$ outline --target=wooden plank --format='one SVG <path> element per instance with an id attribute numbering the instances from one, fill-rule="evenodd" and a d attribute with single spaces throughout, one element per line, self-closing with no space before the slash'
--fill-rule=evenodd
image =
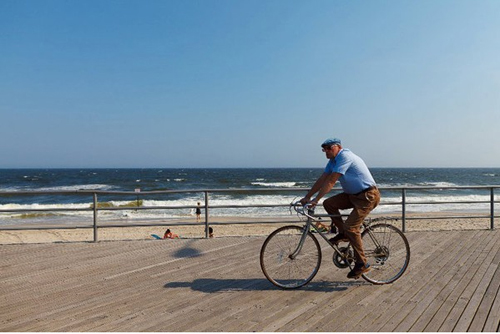
<path id="1" fill-rule="evenodd" d="M 487 319 L 486 320 L 483 330 L 485 332 L 499 332 L 500 330 L 500 290 L 498 290 L 496 295 L 495 300 L 491 308 Z"/>
<path id="2" fill-rule="evenodd" d="M 465 309 L 453 330 L 454 331 L 463 332 L 468 331 L 472 321 L 476 315 L 477 310 L 491 279 L 498 267 L 493 267 L 489 266 L 486 270 L 486 272 L 478 285 Z"/>
<path id="3" fill-rule="evenodd" d="M 471 319 L 467 317 L 462 320 L 463 314 L 467 308 L 469 304 L 469 302 L 473 296 L 476 289 L 483 279 L 490 265 L 491 258 L 490 256 L 490 260 L 483 261 L 479 267 L 475 266 L 471 269 L 476 268 L 476 269 L 472 278 L 468 283 L 465 288 L 461 293 L 460 296 L 455 303 L 444 321 L 438 331 L 443 332 L 449 332 L 454 331 L 459 321 L 462 321 L 462 324 L 464 324 Z M 498 235 L 496 231 L 491 233 L 496 237 L 496 242 L 498 245 Z M 483 254 L 489 253 L 483 250 Z M 469 312 L 473 309 L 469 306 Z"/>
<path id="4" fill-rule="evenodd" d="M 197 280 L 196 278 L 201 276 L 210 277 L 212 272 L 217 272 L 221 275 L 226 275 L 235 270 L 226 264 L 230 258 L 221 257 L 212 261 L 205 259 L 198 263 L 200 269 L 198 272 L 187 275 L 165 277 L 165 272 L 161 275 L 153 274 L 158 280 L 167 278 L 167 284 L 163 284 L 168 292 L 169 297 L 173 297 L 173 301 L 168 300 L 170 312 L 161 316 L 161 320 L 153 321 L 147 319 L 136 321 L 137 325 L 150 326 L 161 328 L 166 324 L 173 326 L 182 325 L 175 322 L 180 319 L 185 322 L 186 317 L 183 313 L 199 309 L 204 310 L 206 306 L 202 304 L 206 302 L 211 304 L 212 292 L 217 292 L 221 283 L 216 280 L 206 279 L 207 284 L 203 284 L 202 291 L 195 291 L 195 295 L 190 291 Z M 150 297 L 138 297 L 138 303 L 131 306 L 135 309 L 140 309 L 145 300 L 147 301 L 146 308 L 142 308 L 149 312 L 160 312 L 165 309 L 163 305 L 158 305 L 158 299 L 149 293 Z M 119 322 L 116 328 L 123 328 L 119 326 L 128 326 L 123 322 Z M 200 296 L 209 293 L 208 297 L 204 297 L 201 301 Z M 177 280 L 172 282 L 171 277 L 175 277 Z M 238 253 L 233 252 L 231 256 L 235 255 L 238 256 Z M 137 275 L 142 275 L 142 273 L 137 273 Z M 170 284 L 171 288 L 166 287 Z M 210 266 L 206 262 L 210 262 Z M 174 290 L 174 295 L 171 294 Z"/>
<path id="5" fill-rule="evenodd" d="M 340 271 L 331 264 L 331 255 L 326 259 L 330 266 L 329 270 L 341 273 L 340 280 L 347 281 L 342 285 L 349 289 L 345 291 L 336 291 L 334 295 L 329 294 L 320 299 L 316 298 L 310 301 L 315 304 L 315 309 L 322 310 L 315 312 L 305 312 L 287 322 L 278 329 L 281 331 L 313 331 L 320 330 L 320 326 L 327 326 L 326 330 L 338 330 L 338 326 L 342 324 L 344 319 L 339 319 L 336 317 L 335 310 L 351 303 L 356 303 L 360 300 L 366 298 L 366 293 L 358 287 L 365 286 L 371 290 L 372 285 L 359 280 L 359 285 L 356 285 L 355 281 L 347 280 L 344 276 L 348 270 Z M 381 286 L 377 286 L 375 290 L 384 289 L 385 287 Z M 326 270 L 323 264 L 322 271 Z M 355 290 L 350 288 L 358 286 Z M 335 277 L 330 277 L 331 281 Z"/>
<path id="6" fill-rule="evenodd" d="M 169 307 L 174 308 L 178 307 L 183 308 L 191 304 L 196 303 L 196 300 L 187 300 L 183 297 L 183 293 L 177 289 L 173 291 L 166 292 L 159 294 L 151 294 L 146 290 L 142 289 L 133 293 L 135 295 L 124 295 L 119 299 L 114 298 L 113 304 L 108 305 L 114 308 L 115 311 L 126 312 L 127 309 L 135 309 L 143 311 L 149 311 L 156 306 L 161 299 L 168 301 Z M 225 266 L 228 272 L 233 269 L 225 263 L 223 258 L 219 259 L 215 259 L 211 263 L 211 267 L 206 267 L 198 273 L 201 275 L 210 275 L 210 271 L 220 271 Z M 157 282 L 157 285 L 165 285 L 159 276 L 148 273 L 137 273 L 136 275 L 152 282 Z M 168 315 L 162 317 L 162 321 L 169 323 L 171 320 Z M 156 276 L 158 278 L 150 280 L 147 276 L 151 277 Z M 199 261 L 205 261 L 197 259 L 196 264 L 199 265 Z M 125 302 L 131 299 L 134 301 L 128 302 L 125 306 Z M 67 328 L 63 328 L 60 330 L 71 330 Z M 100 307 L 94 310 L 99 311 Z M 186 277 L 178 277 L 182 279 Z M 134 302 L 135 299 L 138 302 Z"/>
<path id="7" fill-rule="evenodd" d="M 365 297 L 366 293 L 361 290 L 364 289 L 382 289 L 385 287 L 379 286 L 375 287 L 370 284 L 364 283 L 357 286 L 354 285 L 345 292 L 337 292 L 333 295 L 328 297 L 324 302 L 317 303 L 316 307 L 319 312 L 304 313 L 298 317 L 295 318 L 279 329 L 286 331 L 290 330 L 305 331 L 314 331 L 323 330 L 320 326 L 325 326 L 328 331 L 338 330 L 338 326 L 347 319 L 338 318 L 335 309 L 344 309 L 346 305 L 357 302 Z M 344 271 L 343 274 L 344 276 L 347 271 Z M 315 304 L 318 300 L 314 300 Z"/>
<path id="8" fill-rule="evenodd" d="M 348 298 L 335 298 L 326 309 L 327 311 L 320 312 L 320 317 L 316 316 L 308 322 L 302 324 L 295 322 L 299 331 L 308 330 L 324 330 L 349 331 L 362 320 L 364 312 L 356 313 L 358 311 L 365 308 L 377 312 L 378 307 L 372 307 L 373 303 L 381 302 L 384 299 L 373 296 L 379 296 L 379 293 L 386 294 L 389 290 L 394 291 L 399 290 L 399 288 L 405 286 L 405 280 L 409 278 L 409 273 L 418 270 L 420 260 L 417 256 L 410 264 L 410 268 L 403 278 L 393 285 L 381 286 L 376 286 L 368 285 L 369 293 L 361 289 L 356 289 L 351 292 Z M 427 256 L 431 256 L 432 253 L 428 253 Z M 445 238 L 442 242 L 446 242 Z M 421 245 L 425 248 L 427 246 Z"/>
<path id="9" fill-rule="evenodd" d="M 445 266 L 449 261 L 457 259 L 457 255 L 464 257 L 466 256 L 462 249 L 464 248 L 456 248 L 448 253 L 437 255 L 434 260 L 439 263 L 437 268 L 433 273 L 432 280 L 422 281 L 426 284 L 419 284 L 417 289 L 414 285 L 414 294 L 404 304 L 400 304 L 400 308 L 391 319 L 381 326 L 379 330 L 384 331 L 395 331 L 408 330 L 426 309 L 430 303 L 434 300 L 436 296 L 455 274 L 458 269 L 453 266 Z"/>
<path id="10" fill-rule="evenodd" d="M 59 305 L 58 309 L 62 311 L 66 310 L 65 309 Z M 50 316 L 50 314 L 46 314 L 43 316 Z M 112 291 L 111 290 L 111 294 L 113 294 L 116 292 Z M 87 299 L 89 297 L 88 293 L 85 294 L 88 294 L 86 295 Z M 98 292 L 98 294 L 101 293 L 103 292 Z M 106 296 L 105 292 L 104 295 Z M 70 306 L 72 307 L 75 305 Z M 91 289 L 90 289 L 91 291 L 93 290 Z M 110 297 L 112 297 L 111 295 Z M 57 310 L 56 311 L 57 313 Z"/>
<path id="11" fill-rule="evenodd" d="M 423 298 L 426 290 L 433 282 L 437 282 L 442 276 L 444 263 L 448 258 L 456 258 L 456 254 L 462 254 L 463 248 L 463 244 L 458 242 L 456 238 L 441 247 L 434 247 L 427 245 L 424 249 L 429 255 L 421 265 L 412 271 L 411 281 L 405 283 L 400 298 L 397 291 L 388 299 L 388 303 L 396 310 L 394 314 L 400 316 L 404 315 L 403 309 L 406 304 L 412 305 L 416 299 Z M 392 320 L 386 317 L 385 321 L 382 317 L 375 320 L 381 326 Z M 432 253 L 428 250 L 435 249 Z M 405 318 L 401 316 L 400 320 Z"/>
<path id="12" fill-rule="evenodd" d="M 383 331 L 383 328 L 392 328 L 387 330 L 392 330 L 409 314 L 418 303 L 419 299 L 424 296 L 427 290 L 434 282 L 438 281 L 442 274 L 442 269 L 446 262 L 455 258 L 456 254 L 461 253 L 465 247 L 463 242 L 459 242 L 464 236 L 459 233 L 453 233 L 454 238 L 445 239 L 452 242 L 443 244 L 439 247 L 433 247 L 429 245 L 427 251 L 433 248 L 432 256 L 428 258 L 428 262 L 418 271 L 412 271 L 411 281 L 406 282 L 408 289 L 398 300 L 387 300 L 384 304 L 384 308 L 387 312 L 378 312 L 378 316 L 374 315 L 372 321 L 367 321 L 363 324 L 357 326 L 363 326 L 364 330 Z M 355 330 L 363 330 L 355 327 Z M 440 262 L 435 260 L 440 258 Z"/>
<path id="13" fill-rule="evenodd" d="M 350 289 L 349 294 L 339 298 L 337 294 L 331 297 L 329 302 L 325 304 L 317 304 L 318 308 L 322 311 L 311 313 L 306 313 L 287 324 L 282 330 L 287 331 L 291 330 L 304 331 L 332 330 L 339 331 L 349 331 L 354 325 L 343 326 L 353 319 L 356 325 L 365 314 L 361 312 L 357 314 L 355 313 L 364 306 L 379 300 L 376 296 L 390 288 L 395 289 L 400 285 L 396 283 L 393 285 L 378 286 L 366 285 L 370 288 L 370 293 L 366 293 L 363 289 Z M 410 233 L 408 236 L 410 241 L 411 247 L 418 245 L 419 239 L 426 240 L 421 234 Z M 339 310 L 348 310 L 349 316 L 341 318 L 338 317 Z M 410 264 L 411 268 L 419 262 L 418 258 Z M 408 269 L 404 277 L 411 271 Z M 350 305 L 357 305 L 353 308 L 350 308 Z"/>
<path id="14" fill-rule="evenodd" d="M 483 245 L 479 243 L 475 243 L 476 249 L 469 250 L 471 253 L 472 258 L 463 267 L 467 269 L 462 277 L 458 277 L 452 287 L 452 290 L 441 305 L 441 307 L 435 313 L 433 317 L 424 330 L 430 332 L 437 332 L 446 320 L 454 306 L 461 296 L 463 292 L 470 283 L 479 268 L 480 264 L 487 258 L 487 254 L 484 251 Z M 497 247 L 498 245 L 495 234 L 490 242 L 492 243 Z"/>
<path id="15" fill-rule="evenodd" d="M 471 255 L 472 250 L 468 248 L 463 257 L 455 261 L 447 264 L 452 269 L 437 282 L 433 286 L 431 291 L 424 299 L 420 300 L 417 306 L 407 318 L 400 324 L 396 327 L 396 331 L 415 331 L 419 332 L 424 330 L 429 323 L 434 317 L 436 313 L 441 307 L 446 299 L 463 276 L 470 267 L 466 264 L 474 261 L 477 266 L 480 258 Z M 479 250 L 482 254 L 484 249 L 489 249 L 494 246 L 496 240 L 490 237 L 490 241 L 485 237 L 484 244 L 479 247 Z"/>
<path id="16" fill-rule="evenodd" d="M 228 271 L 221 271 L 216 268 L 212 268 L 212 272 L 216 272 L 216 275 L 206 273 L 198 276 L 197 274 L 191 284 L 199 286 L 196 290 L 203 294 L 209 294 L 202 299 L 196 298 L 192 300 L 190 304 L 183 308 L 172 312 L 172 314 L 166 317 L 161 317 L 163 322 L 167 323 L 175 328 L 180 329 L 184 326 L 188 326 L 205 321 L 206 320 L 202 317 L 212 312 L 211 308 L 227 303 L 212 299 L 218 295 L 227 298 L 228 294 L 223 292 L 227 287 L 227 283 L 231 281 L 231 272 L 239 272 L 239 267 L 248 267 L 247 261 L 237 261 L 237 265 L 232 267 L 226 266 Z M 186 322 L 186 312 L 189 314 L 196 315 L 197 319 L 196 322 L 190 321 Z M 215 279 L 203 279 L 204 282 L 198 283 L 196 277 L 200 276 L 207 277 L 215 277 Z M 221 259 L 233 263 L 236 261 L 231 261 L 233 254 L 229 256 Z M 211 261 L 208 259 L 206 264 L 199 264 L 202 266 L 211 267 Z M 244 254 L 243 254 L 237 258 L 239 259 L 244 258 Z M 218 291 L 223 291 L 222 293 Z"/>
<path id="17" fill-rule="evenodd" d="M 385 291 L 389 286 L 372 286 L 369 282 L 354 289 L 354 285 L 347 291 L 343 293 L 337 292 L 330 299 L 327 304 L 319 304 L 318 307 L 322 312 L 309 313 L 295 319 L 282 329 L 285 330 L 312 331 L 330 330 L 342 331 L 341 326 L 351 319 L 356 318 L 356 316 L 354 315 L 342 318 L 337 317 L 339 310 L 345 309 L 352 304 L 360 305 L 367 298 L 369 298 L 378 291 Z M 364 288 L 369 289 L 369 293 L 366 292 Z M 345 276 L 347 271 L 343 271 Z M 356 322 L 356 324 L 359 320 L 359 317 Z M 393 287 L 397 286 L 396 283 Z M 359 282 L 363 282 L 361 279 Z"/>
<path id="18" fill-rule="evenodd" d="M 500 268 L 495 264 L 496 268 L 494 275 L 493 273 L 493 278 L 490 282 L 489 286 L 484 294 L 470 327 L 469 326 L 468 331 L 477 332 L 483 331 L 487 319 L 491 313 L 490 311 L 496 299 L 500 284 Z M 491 269 L 494 267 L 493 264 Z M 497 316 L 498 319 L 498 313 Z"/>
<path id="19" fill-rule="evenodd" d="M 480 267 L 475 271 L 474 275 L 465 288 L 456 302 L 448 315 L 439 329 L 440 332 L 450 332 L 456 330 L 459 322 L 460 322 L 462 331 L 468 330 L 463 328 L 468 326 L 475 312 L 475 303 L 470 303 L 474 297 L 477 289 L 481 282 L 485 282 L 485 274 L 488 278 L 487 272 L 490 265 L 489 261 L 484 261 Z M 464 316 L 466 309 L 468 313 Z"/>
<path id="20" fill-rule="evenodd" d="M 496 296 L 489 312 L 489 314 L 483 329 L 484 332 L 496 332 L 500 331 L 500 288 L 499 286 Z M 492 263 L 500 266 L 500 245 L 499 245 L 497 253 Z M 495 274 L 496 279 L 500 273 L 499 269 Z"/>
<path id="21" fill-rule="evenodd" d="M 177 315 L 179 312 L 175 312 L 169 324 L 180 331 L 194 331 L 190 329 L 211 320 L 214 317 L 213 314 L 219 314 L 232 305 L 237 305 L 240 301 L 237 299 L 245 292 L 236 292 L 232 294 L 229 294 L 223 291 L 228 288 L 228 283 L 231 279 L 225 278 L 220 279 L 205 279 L 206 282 L 203 286 L 203 291 L 205 291 L 205 297 L 201 300 L 197 301 L 193 299 L 192 304 L 182 309 L 180 312 L 195 315 L 196 315 L 196 322 L 191 321 L 185 322 L 186 317 Z M 238 282 L 238 287 L 244 291 L 255 284 L 255 281 L 246 279 L 244 282 Z M 228 277 L 229 271 L 227 274 L 221 271 L 221 275 Z M 234 268 L 230 269 L 234 272 Z M 216 318 L 220 320 L 218 316 Z"/>
<path id="22" fill-rule="evenodd" d="M 60 284 L 54 285 L 52 279 L 52 283 L 53 287 L 57 290 L 53 291 L 52 289 L 47 292 L 46 295 L 52 297 L 48 300 L 50 301 L 55 299 L 56 301 L 58 296 L 53 293 L 56 291 L 60 291 L 63 293 L 63 294 L 72 290 L 83 284 L 84 285 L 85 283 L 76 284 L 76 282 L 70 282 L 69 286 L 61 291 L 65 286 Z M 76 274 L 72 281 L 82 281 L 81 277 L 82 278 L 87 278 L 86 277 L 82 277 Z M 81 268 L 81 265 L 77 265 L 75 269 L 74 270 L 78 272 Z M 89 291 L 93 291 L 92 287 L 88 287 Z M 81 261 L 77 261 L 77 263 L 81 263 Z M 56 275 L 59 273 L 55 272 L 54 274 Z M 87 280 L 83 279 L 84 283 Z M 43 297 L 43 295 L 42 295 L 38 297 Z M 35 305 L 36 307 L 36 303 L 32 303 Z M 87 293 L 87 298 L 89 297 Z M 105 270 L 104 267 L 103 270 Z M 36 283 L 39 284 L 39 282 Z"/>

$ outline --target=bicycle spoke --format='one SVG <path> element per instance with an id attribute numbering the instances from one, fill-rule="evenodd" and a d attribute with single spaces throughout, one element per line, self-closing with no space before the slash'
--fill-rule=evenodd
<path id="1" fill-rule="evenodd" d="M 410 253 L 409 245 L 403 233 L 393 226 L 388 224 L 379 224 L 371 226 L 366 230 L 362 234 L 365 251 L 365 255 L 372 267 L 371 271 L 362 276 L 367 280 L 376 284 L 384 284 L 391 283 L 398 279 L 404 272 L 408 266 Z"/>
<path id="2" fill-rule="evenodd" d="M 302 228 L 295 226 L 288 226 L 279 229 L 272 233 L 266 240 L 261 250 L 261 267 L 266 277 L 274 284 L 283 288 L 296 288 L 307 284 L 315 275 L 319 268 L 321 260 L 321 251 L 318 243 L 315 237 L 308 233 L 300 251 L 293 259 L 289 256 L 296 251 L 304 231 Z"/>

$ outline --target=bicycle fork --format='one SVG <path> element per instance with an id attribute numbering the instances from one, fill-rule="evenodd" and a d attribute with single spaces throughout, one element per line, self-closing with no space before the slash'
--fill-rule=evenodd
<path id="1" fill-rule="evenodd" d="M 303 229 L 304 229 L 299 242 L 295 251 L 290 254 L 289 257 L 292 260 L 294 260 L 301 251 L 305 241 L 310 228 L 312 224 L 312 218 L 308 217 L 306 223 L 306 224 Z"/>

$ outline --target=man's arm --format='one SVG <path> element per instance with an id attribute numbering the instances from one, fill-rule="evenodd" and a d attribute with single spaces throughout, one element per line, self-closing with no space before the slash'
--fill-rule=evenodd
<path id="1" fill-rule="evenodd" d="M 323 174 L 326 175 L 321 186 L 317 195 L 311 202 L 313 206 L 317 205 L 320 199 L 326 195 L 327 193 L 331 191 L 335 184 L 342 175 L 342 174 L 333 172 L 335 173 L 327 174 Z"/>
<path id="2" fill-rule="evenodd" d="M 331 190 L 341 175 L 342 174 L 336 173 L 327 174 L 329 173 L 323 173 L 318 179 L 312 187 L 307 194 L 301 201 L 303 205 L 309 202 L 311 198 L 315 193 L 319 191 L 319 192 L 314 201 L 313 200 L 315 206 L 319 200 Z"/>
<path id="3" fill-rule="evenodd" d="M 310 202 L 312 196 L 321 189 L 325 180 L 328 176 L 328 174 L 324 173 L 317 179 L 317 180 L 308 192 L 306 196 L 299 201 L 304 205 Z"/>

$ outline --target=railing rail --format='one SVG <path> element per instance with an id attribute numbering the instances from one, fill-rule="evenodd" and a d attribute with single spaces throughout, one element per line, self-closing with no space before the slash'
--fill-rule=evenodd
<path id="1" fill-rule="evenodd" d="M 431 186 L 391 187 L 379 187 L 381 191 L 401 192 L 401 201 L 389 202 L 382 202 L 379 206 L 401 206 L 401 216 L 403 232 L 406 232 L 406 224 L 408 220 L 443 219 L 458 218 L 462 219 L 467 218 L 475 219 L 480 218 L 490 218 L 490 229 L 495 229 L 495 219 L 500 217 L 495 215 L 495 204 L 500 202 L 499 200 L 495 200 L 495 190 L 500 189 L 500 185 L 487 185 L 485 186 L 445 186 L 441 187 Z M 204 212 L 205 222 L 198 225 L 205 224 L 205 234 L 207 238 L 210 222 L 210 211 L 214 209 L 245 208 L 288 207 L 290 203 L 274 204 L 230 205 L 209 205 L 210 194 L 223 193 L 263 193 L 300 192 L 305 193 L 306 189 L 302 188 L 256 188 L 254 189 L 198 189 L 151 191 L 134 192 L 128 191 L 110 191 L 90 190 L 68 191 L 0 191 L 0 198 L 16 196 L 66 195 L 90 196 L 92 205 L 87 208 L 50 208 L 0 209 L 0 213 L 58 212 L 80 212 L 85 211 L 93 213 L 93 221 L 92 225 L 65 227 L 67 226 L 53 227 L 10 227 L 0 226 L 0 230 L 34 230 L 80 228 L 93 228 L 94 242 L 98 241 L 98 229 L 105 227 L 120 227 L 159 226 L 166 225 L 157 223 L 149 224 L 130 224 L 106 226 L 99 224 L 98 215 L 100 211 L 145 210 L 161 210 L 194 209 L 198 206 L 193 205 L 163 206 L 147 206 L 99 207 L 98 197 L 102 196 L 133 196 L 138 198 L 147 196 L 195 193 L 202 193 L 204 197 Z M 470 204 L 489 204 L 488 215 L 446 216 L 407 217 L 408 205 Z M 408 201 L 408 192 L 427 190 L 474 190 L 472 189 L 488 191 L 484 194 L 489 196 L 489 200 L 459 201 Z M 336 187 L 332 192 L 341 191 Z M 329 215 L 319 215 L 327 217 Z"/>

